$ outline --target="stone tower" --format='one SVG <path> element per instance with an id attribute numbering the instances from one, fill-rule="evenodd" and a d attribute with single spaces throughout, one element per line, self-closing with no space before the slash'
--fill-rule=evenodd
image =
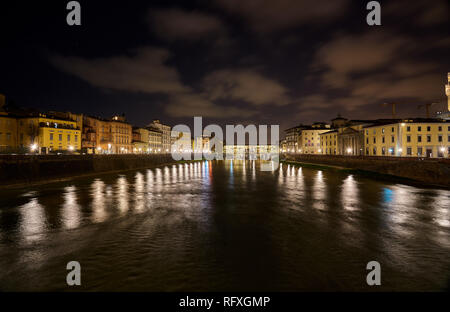
<path id="1" fill-rule="evenodd" d="M 448 106 L 447 111 L 450 112 L 450 71 L 448 74 L 448 82 L 445 86 L 445 92 L 447 96 L 448 100 Z"/>

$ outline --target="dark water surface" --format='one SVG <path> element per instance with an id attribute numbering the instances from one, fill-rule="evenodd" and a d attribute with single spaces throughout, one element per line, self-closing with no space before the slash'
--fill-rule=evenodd
<path id="1" fill-rule="evenodd" d="M 265 172 L 259 170 L 259 162 L 224 161 L 184 164 L 120 174 L 101 176 L 20 189 L 0 191 L 0 290 L 70 290 L 66 283 L 66 264 L 73 260 L 81 262 L 82 284 L 76 290 L 158 291 L 279 290 L 301 291 L 328 290 L 445 290 L 450 276 L 450 191 L 419 188 L 395 183 L 377 181 L 336 171 L 320 170 L 283 165 L 281 170 Z M 375 289 L 366 285 L 366 264 L 373 259 L 381 263 L 382 285 Z"/>

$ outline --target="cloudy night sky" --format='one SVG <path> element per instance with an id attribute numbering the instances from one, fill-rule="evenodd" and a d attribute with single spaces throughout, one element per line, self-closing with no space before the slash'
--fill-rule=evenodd
<path id="1" fill-rule="evenodd" d="M 124 1 L 80 1 L 82 26 L 66 25 L 66 1 L 33 1 L 28 4 L 17 1 L 0 4 L 0 92 L 20 106 L 49 110 L 68 111 L 106 117 L 123 112 L 131 123 L 143 126 L 155 118 L 173 125 L 179 123 L 192 124 L 192 116 L 204 116 L 204 123 L 233 124 L 279 124 L 282 130 L 300 123 L 328 121 L 339 113 L 348 118 L 359 119 L 391 118 L 390 107 L 380 107 L 383 102 L 396 102 L 398 115 L 402 117 L 425 116 L 425 111 L 417 108 L 419 104 L 442 101 L 432 109 L 437 110 L 446 104 L 444 86 L 450 66 L 449 50 L 450 44 L 447 1 L 381 1 L 382 26 L 366 25 L 367 1 L 327 0 L 296 0 Z"/>

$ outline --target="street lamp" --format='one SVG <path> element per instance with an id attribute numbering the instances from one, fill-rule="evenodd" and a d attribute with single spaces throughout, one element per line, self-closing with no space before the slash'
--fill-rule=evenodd
<path id="1" fill-rule="evenodd" d="M 351 154 L 352 150 L 351 148 L 347 148 L 347 153 L 350 154 Z"/>
<path id="2" fill-rule="evenodd" d="M 31 143 L 30 150 L 33 152 L 37 150 L 37 144 L 33 143 L 32 145 Z"/>
<path id="3" fill-rule="evenodd" d="M 74 152 L 74 147 L 70 145 L 69 147 L 68 145 L 68 150 L 72 152 L 73 150 Z"/>

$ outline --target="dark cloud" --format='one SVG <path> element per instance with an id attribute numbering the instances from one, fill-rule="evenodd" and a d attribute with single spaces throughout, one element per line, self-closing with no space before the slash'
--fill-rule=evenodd
<path id="1" fill-rule="evenodd" d="M 59 55 L 54 55 L 50 57 L 51 63 L 62 71 L 75 76 L 86 81 L 94 86 L 109 89 L 133 92 L 156 93 L 187 92 L 189 88 L 183 85 L 180 81 L 178 70 L 165 64 L 170 56 L 169 51 L 161 48 L 146 47 L 134 51 L 131 55 L 89 59 L 77 57 L 67 57 Z"/>
<path id="2" fill-rule="evenodd" d="M 186 117 L 197 116 L 217 118 L 237 118 L 248 117 L 254 115 L 257 111 L 244 108 L 225 106 L 218 105 L 209 100 L 205 94 L 197 93 L 181 93 L 170 96 L 166 108 L 166 112 L 173 117 Z"/>
<path id="3" fill-rule="evenodd" d="M 207 75 L 204 80 L 205 89 L 211 99 L 241 100 L 255 106 L 268 104 L 275 105 L 286 105 L 289 101 L 288 94 L 288 89 L 275 80 L 265 76 L 254 70 L 250 69 L 240 69 L 238 70 L 221 70 L 215 71 Z"/>
<path id="4" fill-rule="evenodd" d="M 353 115 L 366 113 L 381 110 L 379 105 L 385 102 L 398 102 L 398 111 L 413 117 L 418 114 L 417 109 L 417 104 L 441 100 L 443 96 L 443 85 L 445 81 L 445 69 L 441 68 L 439 61 L 430 59 L 426 61 L 420 56 L 443 44 L 428 40 L 419 42 L 414 38 L 407 36 L 390 33 L 386 31 L 368 31 L 361 34 L 342 34 L 335 36 L 317 50 L 314 61 L 311 67 L 311 76 L 316 76 L 320 92 L 301 97 L 298 101 L 299 115 L 304 117 L 319 116 L 322 110 L 332 109 L 336 112 L 346 112 Z"/>
<path id="5" fill-rule="evenodd" d="M 225 27 L 221 21 L 216 17 L 201 12 L 195 11 L 190 12 L 179 9 L 168 9 L 164 10 L 151 10 L 149 14 L 149 21 L 152 27 L 151 28 L 157 35 L 165 40 L 196 40 L 213 36 L 217 36 L 217 34 L 225 34 Z"/>
<path id="6" fill-rule="evenodd" d="M 232 13 L 237 14 L 248 20 L 254 30 L 261 32 L 270 32 L 285 29 L 294 26 L 308 24 L 324 24 L 344 14 L 347 8 L 348 0 L 317 0 L 313 1 L 307 0 L 279 0 L 275 1 L 271 0 L 216 0 L 217 5 Z"/>
<path id="7" fill-rule="evenodd" d="M 398 0 L 394 1 L 389 1 L 386 5 L 382 7 L 382 13 L 389 17 L 408 20 L 410 24 L 418 26 L 433 26 L 447 22 L 449 17 L 449 8 L 448 1 L 444 0 L 433 0 L 435 1 L 421 0 L 412 1 L 406 0 Z"/>

